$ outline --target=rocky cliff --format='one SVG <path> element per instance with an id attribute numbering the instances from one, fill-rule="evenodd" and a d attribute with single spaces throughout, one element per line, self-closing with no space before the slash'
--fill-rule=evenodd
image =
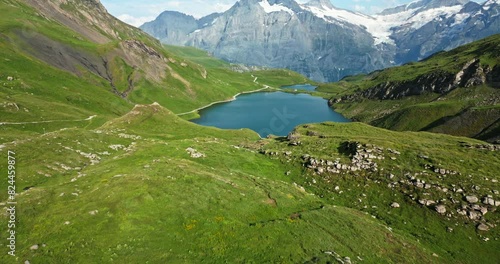
<path id="1" fill-rule="evenodd" d="M 460 87 L 470 87 L 485 84 L 500 88 L 500 84 L 497 77 L 500 76 L 500 66 L 496 65 L 492 67 L 488 66 L 484 68 L 481 64 L 479 59 L 475 58 L 463 65 L 462 69 L 455 73 L 451 73 L 447 71 L 435 71 L 421 75 L 414 79 L 401 81 L 389 81 L 378 84 L 365 90 L 338 98 L 331 99 L 330 104 L 338 103 L 344 101 L 352 101 L 364 99 L 374 99 L 378 100 L 399 99 L 409 96 L 421 95 L 427 93 L 435 93 L 444 94 Z"/>

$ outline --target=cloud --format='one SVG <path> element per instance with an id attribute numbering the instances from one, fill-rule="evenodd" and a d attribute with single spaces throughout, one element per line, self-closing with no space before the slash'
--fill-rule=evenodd
<path id="1" fill-rule="evenodd" d="M 362 12 L 366 10 L 366 7 L 361 5 L 356 4 L 355 6 L 354 4 L 354 10 L 360 12 Z"/>
<path id="2" fill-rule="evenodd" d="M 155 19 L 155 16 L 136 17 L 132 16 L 128 14 L 121 14 L 123 15 L 119 15 L 117 18 L 126 23 L 133 26 L 138 27 L 142 25 L 147 22 L 151 21 Z"/>

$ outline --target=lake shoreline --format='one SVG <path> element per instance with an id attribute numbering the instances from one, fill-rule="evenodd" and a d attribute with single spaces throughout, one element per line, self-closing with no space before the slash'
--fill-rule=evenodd
<path id="1" fill-rule="evenodd" d="M 349 120 L 329 107 L 328 108 L 327 99 L 306 93 L 297 94 L 279 90 L 280 91 L 262 92 L 258 92 L 237 97 L 237 99 L 230 102 L 213 106 L 199 112 L 198 118 L 194 117 L 194 114 L 184 117 L 193 119 L 188 120 L 202 126 L 216 127 L 222 129 L 237 129 L 248 128 L 258 133 L 261 138 L 267 137 L 268 135 L 285 136 L 297 126 L 302 124 L 326 122 L 328 121 L 337 122 L 351 122 Z"/>
<path id="2" fill-rule="evenodd" d="M 217 104 L 230 102 L 236 100 L 238 96 L 244 94 L 248 94 L 262 92 L 266 90 L 274 90 L 279 91 L 282 89 L 275 88 L 265 85 L 263 86 L 265 87 L 256 90 L 248 91 L 244 91 L 239 93 L 235 95 L 231 98 L 230 99 L 213 102 L 209 104 L 193 110 L 192 111 L 176 114 L 177 116 L 181 116 L 195 113 L 199 112 L 199 111 Z"/>

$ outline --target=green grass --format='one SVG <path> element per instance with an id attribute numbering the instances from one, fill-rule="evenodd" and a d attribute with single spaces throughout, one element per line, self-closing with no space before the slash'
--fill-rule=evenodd
<path id="1" fill-rule="evenodd" d="M 40 17 L 34 9 L 18 1 L 2 0 L 0 6 L 3 15 L 0 21 L 0 122 L 20 122 L 21 124 L 0 124 L 0 160 L 6 161 L 8 149 L 16 153 L 17 220 L 17 258 L 0 253 L 0 263 L 124 263 L 330 263 L 335 263 L 347 256 L 355 263 L 491 263 L 498 259 L 498 227 L 486 232 L 476 232 L 475 223 L 453 215 L 449 219 L 417 204 L 414 198 L 426 197 L 441 199 L 450 208 L 464 204 L 462 194 L 448 193 L 404 187 L 392 189 L 386 186 L 393 181 L 405 179 L 405 174 L 427 172 L 416 177 L 451 189 L 454 185 L 481 197 L 498 188 L 499 156 L 498 152 L 464 148 L 464 144 L 485 144 L 481 141 L 428 133 L 394 132 L 358 123 L 342 124 L 313 124 L 296 129 L 302 144 L 292 148 L 284 138 L 262 139 L 252 130 L 224 130 L 199 126 L 185 120 L 196 117 L 196 112 L 179 118 L 178 113 L 190 111 L 216 101 L 228 99 L 240 92 L 258 89 L 266 85 L 277 88 L 283 85 L 312 82 L 297 74 L 286 70 L 276 70 L 236 73 L 225 63 L 192 48 L 164 47 L 143 33 L 112 19 L 104 22 L 123 39 L 137 39 L 166 58 L 165 79 L 148 78 L 149 63 L 145 54 L 125 54 L 119 41 L 101 29 L 95 29 L 110 38 L 110 42 L 98 45 L 59 23 Z M 78 51 L 89 59 L 105 56 L 109 62 L 108 72 L 120 93 L 127 89 L 129 76 L 134 76 L 134 89 L 126 99 L 114 95 L 109 81 L 80 64 L 76 74 L 49 65 L 28 51 L 29 44 L 16 32 L 25 26 L 74 51 Z M 396 161 L 388 158 L 379 161 L 379 172 L 319 176 L 305 167 L 300 157 L 305 154 L 329 160 L 338 158 L 346 164 L 351 158 L 342 147 L 346 141 L 358 141 L 400 151 Z M 414 98 L 391 102 L 392 112 L 405 108 L 407 117 L 422 110 L 427 116 L 437 111 L 448 116 L 447 109 L 475 102 L 479 90 L 485 99 L 497 93 L 491 87 L 481 87 L 451 93 L 442 101 L 430 103 Z M 425 168 L 425 164 L 457 171 L 459 175 L 441 177 Z M 62 6 L 78 20 L 80 10 L 91 10 L 79 0 L 75 5 Z M 382 108 L 374 102 L 365 102 L 364 122 Z M 335 88 L 339 92 L 349 92 L 349 81 L 359 81 L 370 77 L 354 76 Z M 480 221 L 498 224 L 498 213 L 491 211 Z M 7 214 L 0 214 L 0 234 L 7 234 Z M 472 104 L 477 111 L 490 111 L 498 108 Z M 139 70 L 125 55 L 138 55 Z M 193 148 L 205 157 L 192 158 L 187 148 Z M 400 125 L 416 129 L 419 124 L 409 120 Z M 343 113 L 361 111 L 354 105 L 348 105 Z M 390 203 L 396 200 L 402 208 L 390 209 Z M 7 166 L 1 165 L 0 175 L 8 175 Z M 7 240 L 2 236 L 0 247 L 6 251 Z M 7 201 L 7 193 L 1 191 L 0 202 Z M 7 181 L 1 180 L 0 189 L 7 190 Z M 454 227 L 453 233 L 446 233 L 446 227 Z M 31 245 L 39 245 L 39 250 L 30 250 Z M 271 150 L 279 155 L 264 155 Z M 391 180 L 387 177 L 391 172 L 396 178 Z M 320 92 L 313 92 L 318 96 L 328 96 Z M 450 197 L 460 202 L 453 205 Z"/>
<path id="2" fill-rule="evenodd" d="M 423 130 L 462 136 L 483 138 L 480 133 L 487 128 L 500 117 L 500 113 L 494 111 L 486 112 L 487 109 L 497 109 L 499 104 L 498 100 L 500 91 L 489 84 L 466 88 L 460 87 L 443 94 L 427 92 L 417 96 L 411 96 L 399 99 L 381 100 L 363 98 L 360 93 L 365 90 L 390 83 L 396 86 L 401 83 L 412 82 L 423 76 L 436 76 L 450 74 L 457 74 L 465 64 L 479 58 L 480 66 L 484 69 L 492 69 L 500 63 L 497 54 L 500 41 L 500 35 L 497 34 L 479 41 L 460 47 L 448 52 L 441 52 L 422 61 L 409 63 L 402 66 L 390 68 L 364 75 L 349 76 L 336 83 L 322 84 L 317 89 L 319 96 L 327 98 L 336 99 L 351 95 L 361 95 L 353 99 L 344 100 L 333 105 L 336 110 L 349 118 L 377 126 L 400 131 L 418 131 Z M 489 137 L 489 141 L 494 141 L 495 137 Z M 473 109 L 484 111 L 467 111 Z"/>
<path id="3" fill-rule="evenodd" d="M 18 259 L 46 263 L 54 262 L 64 256 L 64 263 L 84 262 L 107 263 L 115 261 L 137 263 L 146 259 L 153 262 L 272 262 L 295 263 L 319 259 L 324 262 L 335 260 L 327 252 L 332 252 L 355 259 L 359 257 L 369 262 L 385 262 L 394 263 L 419 261 L 429 263 L 440 260 L 431 256 L 432 252 L 402 232 L 388 230 L 381 222 L 355 210 L 336 206 L 293 185 L 293 179 L 284 174 L 290 164 L 282 164 L 243 146 L 256 142 L 258 135 L 249 131 L 228 131 L 201 127 L 183 120 L 159 106 L 137 107 L 130 113 L 95 130 L 73 129 L 36 137 L 33 140 L 5 146 L 17 153 L 18 167 L 18 188 L 32 187 L 19 196 L 19 226 Z M 102 158 L 98 164 L 91 165 L 88 159 L 76 151 L 97 154 Z M 206 158 L 192 159 L 186 151 L 189 146 L 205 154 Z M 118 144 L 130 148 L 114 151 L 107 146 Z M 28 249 L 33 244 L 47 245 L 35 251 Z M 1 255 L 2 260 L 9 261 L 7 255 Z M 32 233 L 28 230 L 44 230 Z M 98 154 L 106 151 L 109 155 Z"/>
<path id="4" fill-rule="evenodd" d="M 498 236 L 498 230 L 493 230 L 487 233 L 475 232 L 475 223 L 457 214 L 456 210 L 465 204 L 463 195 L 475 195 L 482 198 L 498 187 L 498 183 L 492 182 L 488 179 L 498 179 L 500 155 L 496 152 L 464 148 L 462 145 L 466 142 L 473 145 L 483 143 L 466 138 L 458 138 L 430 133 L 394 132 L 372 127 L 361 123 L 342 124 L 330 123 L 308 125 L 297 128 L 294 133 L 302 144 L 298 146 L 289 146 L 287 141 L 269 140 L 263 149 L 267 151 L 281 153 L 269 157 L 289 166 L 293 180 L 314 192 L 330 204 L 345 206 L 356 209 L 374 216 L 395 230 L 409 235 L 442 257 L 448 262 L 474 263 L 478 262 L 493 263 L 498 254 L 496 250 L 499 242 L 493 238 Z M 303 168 L 302 155 L 307 154 L 319 159 L 334 161 L 339 158 L 343 164 L 350 164 L 349 155 L 342 147 L 345 142 L 358 142 L 384 148 L 385 160 L 376 160 L 380 169 L 376 172 L 362 171 L 338 174 L 326 173 L 319 175 L 312 169 Z M 420 199 L 431 199 L 441 201 L 453 215 L 445 217 L 435 212 L 433 207 L 421 206 L 416 202 Z M 389 184 L 410 178 L 415 177 L 433 185 L 431 189 L 420 189 L 408 184 L 399 184 L 390 189 Z M 439 168 L 443 168 L 460 172 L 458 175 L 444 176 L 425 168 L 425 164 Z M 452 189 L 455 185 L 465 189 L 465 194 L 439 191 L 436 187 Z M 485 215 L 486 221 L 493 223 L 498 222 L 498 213 L 494 213 Z M 391 202 L 399 202 L 401 208 L 390 208 Z M 400 151 L 400 155 L 392 154 L 388 148 Z M 294 152 L 291 156 L 282 155 L 286 151 Z M 474 190 L 471 186 L 481 186 L 480 190 Z M 447 232 L 448 227 L 454 228 L 452 233 Z M 317 136 L 306 136 L 313 131 Z M 482 241 L 486 237 L 490 238 L 488 242 Z M 479 260 L 480 256 L 491 256 Z M 455 205 L 452 200 L 459 201 Z M 391 180 L 390 174 L 394 175 Z"/>

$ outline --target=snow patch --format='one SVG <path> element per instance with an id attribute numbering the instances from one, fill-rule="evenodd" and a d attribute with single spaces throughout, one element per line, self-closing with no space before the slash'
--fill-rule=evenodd
<path id="1" fill-rule="evenodd" d="M 266 0 L 264 0 L 258 3 L 263 8 L 266 13 L 279 12 L 283 11 L 288 13 L 291 15 L 295 14 L 294 13 L 293 10 L 290 9 L 282 5 L 281 3 L 279 4 L 270 5 L 268 1 Z"/>
<path id="2" fill-rule="evenodd" d="M 393 33 L 392 28 L 405 25 L 410 26 L 414 29 L 418 29 L 430 22 L 436 19 L 449 18 L 458 14 L 463 7 L 462 5 L 448 6 L 430 9 L 419 12 L 421 8 L 411 8 L 411 3 L 406 6 L 406 10 L 401 12 L 385 15 L 368 16 L 363 14 L 341 9 L 333 8 L 322 5 L 318 6 L 305 5 L 301 5 L 301 8 L 312 13 L 316 16 L 330 23 L 347 23 L 365 28 L 374 38 L 375 45 L 383 43 L 394 44 L 394 42 L 390 37 Z M 457 16 L 457 24 L 468 18 L 464 16 Z M 497 0 L 489 0 L 497 2 Z"/>
<path id="3" fill-rule="evenodd" d="M 500 1 L 498 0 L 489 0 L 483 4 L 483 9 L 487 11 L 488 10 L 493 6 L 491 5 L 498 4 L 499 4 Z"/>
<path id="4" fill-rule="evenodd" d="M 450 25 L 451 27 L 461 24 L 472 15 L 468 14 L 469 13 L 458 13 L 460 14 L 456 14 L 454 18 L 455 19 L 454 23 Z"/>
<path id="5" fill-rule="evenodd" d="M 316 16 L 325 20 L 330 23 L 340 23 L 344 22 L 366 28 L 367 31 L 372 34 L 376 45 L 382 43 L 394 43 L 389 37 L 391 34 L 390 27 L 385 27 L 381 25 L 381 21 L 377 20 L 376 18 L 359 13 L 355 13 L 347 10 L 332 8 L 327 7 L 323 6 L 319 7 L 315 6 L 302 5 L 301 7 L 306 10 L 312 12 Z"/>

